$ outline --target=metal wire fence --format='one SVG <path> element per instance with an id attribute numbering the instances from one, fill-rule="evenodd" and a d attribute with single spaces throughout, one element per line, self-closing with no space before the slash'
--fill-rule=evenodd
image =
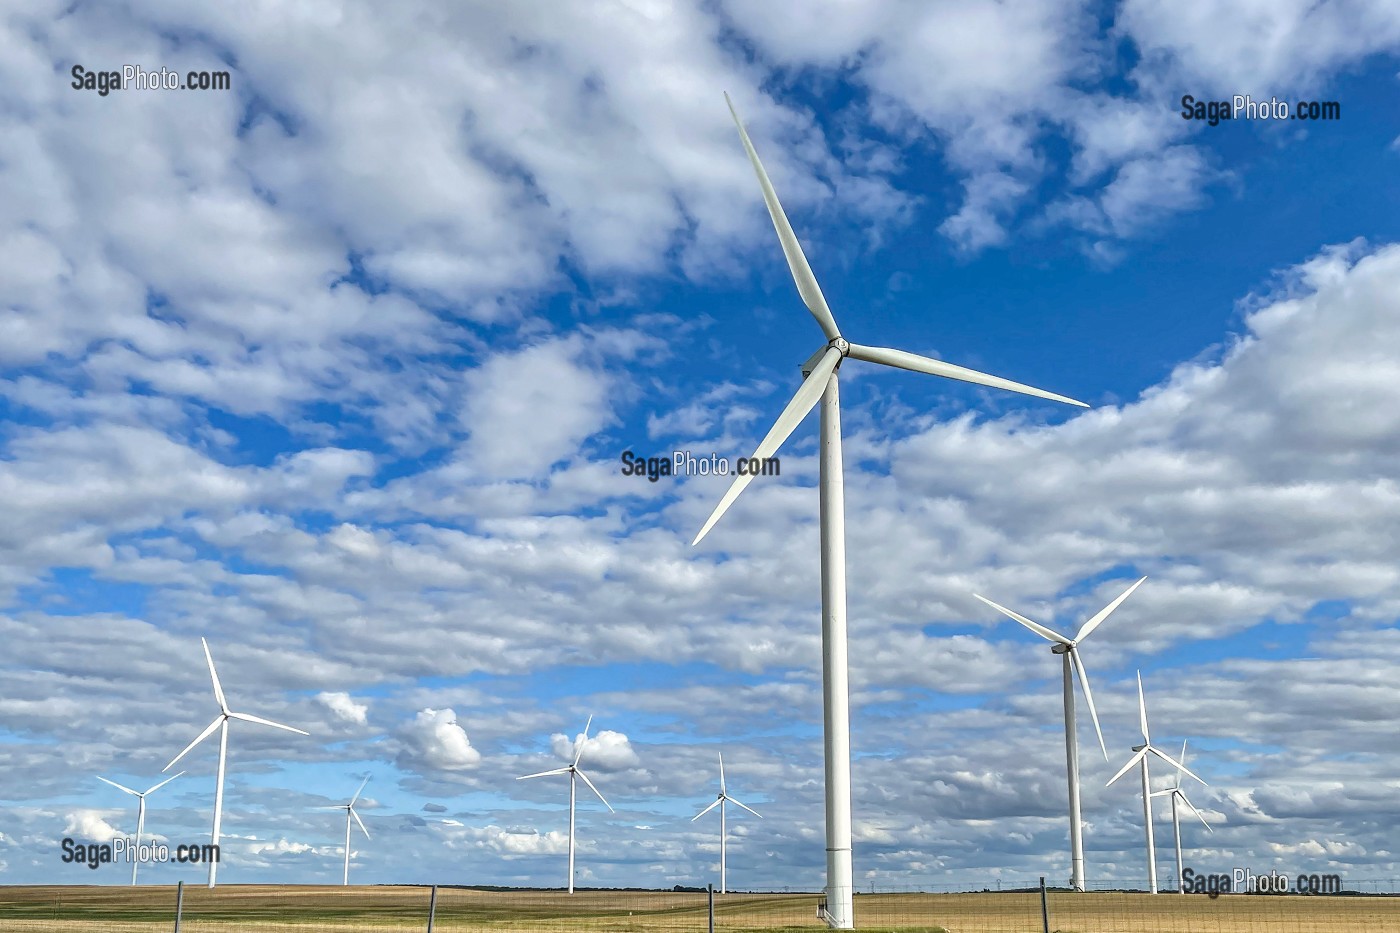
<path id="1" fill-rule="evenodd" d="M 495 890 L 463 887 L 375 886 L 350 887 L 229 885 L 218 888 L 153 886 L 131 888 L 90 886 L 0 887 L 0 933 L 235 933 L 386 933 L 415 930 L 437 933 L 660 933 L 715 930 L 727 932 L 821 930 L 822 895 L 814 893 L 733 893 L 713 896 L 703 891 L 533 890 Z M 1081 892 L 1036 888 L 952 892 L 867 890 L 854 895 L 856 928 L 866 930 L 939 933 L 1329 933 L 1400 931 L 1400 897 L 1374 892 L 1397 889 L 1393 882 L 1348 883 L 1348 892 L 1369 887 L 1373 891 L 1335 895 L 1226 894 L 1216 897 L 1117 890 Z"/>

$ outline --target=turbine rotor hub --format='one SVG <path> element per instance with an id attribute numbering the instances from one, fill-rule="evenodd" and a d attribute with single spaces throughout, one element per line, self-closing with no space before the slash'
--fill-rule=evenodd
<path id="1" fill-rule="evenodd" d="M 802 374 L 805 379 L 825 356 L 830 349 L 834 348 L 839 351 L 843 360 L 850 354 L 850 343 L 840 336 L 832 339 L 804 362 L 802 366 Z M 837 364 L 839 369 L 841 360 Z"/>

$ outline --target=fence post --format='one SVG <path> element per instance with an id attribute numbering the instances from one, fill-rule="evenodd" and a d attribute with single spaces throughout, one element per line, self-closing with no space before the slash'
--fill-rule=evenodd
<path id="1" fill-rule="evenodd" d="M 714 933 L 714 896 L 713 883 L 707 884 L 708 904 L 708 929 L 709 933 Z"/>
<path id="2" fill-rule="evenodd" d="M 1044 933 L 1050 933 L 1050 928 L 1048 912 L 1048 901 L 1045 880 L 1045 876 L 1040 876 L 1040 893 L 1042 913 L 1042 921 Z"/>
<path id="3" fill-rule="evenodd" d="M 427 928 L 427 933 L 432 933 L 435 919 L 435 911 L 437 891 L 437 885 L 433 884 L 431 890 Z"/>
<path id="4" fill-rule="evenodd" d="M 184 881 L 179 881 L 177 885 L 177 896 L 176 913 L 174 925 L 174 933 L 180 933 L 181 928 L 183 899 Z"/>

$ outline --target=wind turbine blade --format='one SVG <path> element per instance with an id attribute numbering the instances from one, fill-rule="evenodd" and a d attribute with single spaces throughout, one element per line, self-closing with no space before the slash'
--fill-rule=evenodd
<path id="1" fill-rule="evenodd" d="M 221 686 L 207 642 L 203 637 L 201 640 L 209 669 L 216 699 L 223 712 L 227 713 L 229 710 L 224 693 Z"/>
<path id="2" fill-rule="evenodd" d="M 1078 677 L 1085 696 L 1087 705 L 1106 761 L 1108 761 L 1108 757 L 1105 744 L 1091 691 L 1086 669 L 1083 665 L 1076 648 L 1072 646 L 1068 650 L 1072 665 Z"/>
<path id="3" fill-rule="evenodd" d="M 1209 784 L 1185 767 L 1185 765 L 1163 752 L 1153 746 L 1148 745 L 1146 750 L 1150 750 L 1154 755 L 1177 768 L 1181 771 L 1199 781 L 1205 786 Z"/>
<path id="4" fill-rule="evenodd" d="M 517 780 L 529 779 L 560 774 L 567 774 L 573 769 L 565 767 L 542 772 L 524 775 L 517 778 Z"/>
<path id="5" fill-rule="evenodd" d="M 182 771 L 149 788 L 142 796 L 147 796 L 184 774 L 186 772 Z"/>
<path id="6" fill-rule="evenodd" d="M 692 818 L 692 823 L 712 810 L 721 803 L 722 798 L 718 798 L 698 814 Z"/>
<path id="7" fill-rule="evenodd" d="M 840 334 L 835 321 L 761 162 L 740 118 L 726 92 L 725 99 L 740 134 L 742 143 L 758 178 L 766 205 L 798 291 L 804 303 L 821 327 L 828 340 L 836 339 Z"/>
<path id="8" fill-rule="evenodd" d="M 347 808 L 349 812 L 364 833 L 367 838 L 370 838 L 370 834 L 361 820 L 357 812 L 352 809 L 354 808 Z"/>
<path id="9" fill-rule="evenodd" d="M 576 768 L 581 759 L 581 755 L 588 738 L 588 732 L 591 725 L 592 714 L 587 719 L 585 727 L 582 734 L 582 738 L 577 740 L 576 755 L 572 765 Z"/>
<path id="10" fill-rule="evenodd" d="M 972 594 L 979 600 L 1026 627 L 1035 633 L 1050 641 L 1066 645 L 1073 644 L 1070 640 L 1048 628 L 1025 617 L 1003 606 L 977 594 Z"/>
<path id="11" fill-rule="evenodd" d="M 1137 581 L 1100 611 L 1084 623 L 1075 638 L 1076 643 L 1080 642 L 1094 630 L 1134 592 L 1147 578 L 1145 576 Z"/>
<path id="12" fill-rule="evenodd" d="M 1150 745 L 1150 740 L 1148 722 L 1145 706 L 1145 701 L 1140 670 L 1137 673 L 1137 681 L 1139 697 L 1140 719 L 1140 726 L 1142 735 L 1145 743 Z"/>
<path id="13" fill-rule="evenodd" d="M 231 718 L 263 725 L 280 729 L 306 736 L 310 735 L 306 731 L 249 714 L 236 712 L 229 712 L 228 714 Z"/>
<path id="14" fill-rule="evenodd" d="M 139 797 L 143 795 L 134 790 L 118 783 L 100 776 L 98 776 L 98 780 L 102 781 L 127 793 Z"/>
<path id="15" fill-rule="evenodd" d="M 1107 782 L 1105 786 L 1109 786 L 1115 782 L 1134 766 L 1142 760 L 1148 752 L 1146 747 L 1133 755 L 1123 767 Z"/>
<path id="16" fill-rule="evenodd" d="M 725 779 L 722 752 L 719 755 L 719 769 L 721 789 L 721 795 L 725 795 Z"/>
<path id="17" fill-rule="evenodd" d="M 370 777 L 368 773 L 357 790 L 351 800 L 349 806 L 352 806 L 359 798 Z"/>
<path id="18" fill-rule="evenodd" d="M 895 349 L 865 346 L 851 343 L 848 355 L 856 359 L 1001 389 L 1081 407 L 1088 408 L 1087 404 L 1071 398 L 968 368 Z"/>
<path id="19" fill-rule="evenodd" d="M 752 456 L 761 460 L 770 457 L 791 434 L 821 398 L 831 375 L 841 360 L 841 351 L 831 346 L 802 384 Z M 754 478 L 754 470 L 737 476 L 692 543 L 697 545 Z"/>
<path id="20" fill-rule="evenodd" d="M 585 773 L 580 770 L 575 769 L 575 773 L 580 777 L 608 808 L 611 812 L 615 812 L 611 806 L 601 793 L 591 781 Z"/>
<path id="21" fill-rule="evenodd" d="M 1184 739 L 1183 742 L 1180 760 L 1184 766 L 1187 759 L 1186 755 L 1187 749 L 1187 744 L 1188 740 Z M 1175 787 L 1180 790 L 1181 784 L 1181 771 L 1177 771 L 1175 774 Z"/>
<path id="22" fill-rule="evenodd" d="M 1178 792 L 1182 801 L 1186 804 L 1208 830 L 1213 833 L 1213 829 L 1200 812 L 1183 793 Z"/>
<path id="23" fill-rule="evenodd" d="M 1153 798 L 1171 795 L 1178 792 L 1175 788 L 1169 788 L 1158 791 L 1150 792 L 1149 796 Z"/>
<path id="24" fill-rule="evenodd" d="M 725 797 L 729 802 L 734 804 L 749 812 L 762 820 L 763 817 L 758 812 L 733 797 Z"/>
<path id="25" fill-rule="evenodd" d="M 196 746 L 215 731 L 221 725 L 225 717 L 221 714 L 204 730 L 182 751 L 165 766 L 161 771 L 166 771 L 176 763 Z"/>

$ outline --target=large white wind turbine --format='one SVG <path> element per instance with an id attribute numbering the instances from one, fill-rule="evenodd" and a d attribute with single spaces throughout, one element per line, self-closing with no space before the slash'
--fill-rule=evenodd
<path id="1" fill-rule="evenodd" d="M 321 808 L 326 809 L 344 810 L 346 814 L 343 885 L 348 887 L 348 876 L 351 848 L 351 817 L 359 826 L 367 839 L 371 836 L 355 810 L 354 806 L 369 779 L 369 774 L 364 779 L 349 803 L 342 805 L 335 805 Z"/>
<path id="2" fill-rule="evenodd" d="M 723 894 L 727 892 L 726 855 L 727 826 L 725 804 L 732 803 L 762 819 L 761 814 L 729 795 L 726 790 L 722 757 L 720 752 L 719 757 L 720 791 L 717 799 L 693 818 L 692 823 L 716 807 L 719 807 L 720 825 L 720 852 L 721 884 L 719 893 Z"/>
<path id="3" fill-rule="evenodd" d="M 573 762 L 567 767 L 521 776 L 516 780 L 522 780 L 568 773 L 570 782 L 569 812 L 568 859 L 568 894 L 574 893 L 576 779 L 581 778 L 593 792 L 608 808 L 610 812 L 615 812 L 607 801 L 586 774 L 580 769 L 579 764 L 591 724 L 591 716 L 589 716 L 583 733 L 577 740 L 576 752 Z"/>
<path id="4" fill-rule="evenodd" d="M 1181 763 L 1152 745 L 1150 739 L 1140 670 L 1137 675 L 1140 713 L 1140 726 L 1144 744 L 1132 747 L 1135 753 L 1121 769 L 1104 786 L 1111 785 L 1136 764 L 1140 764 L 1150 891 L 1153 895 L 1158 893 L 1156 866 L 1156 854 L 1154 838 L 1148 758 L 1149 752 L 1205 785 L 1205 782 Z"/>
<path id="5" fill-rule="evenodd" d="M 220 741 L 216 783 L 215 804 L 211 837 L 212 844 L 217 847 L 219 843 L 227 753 L 229 721 L 235 719 L 268 726 L 303 735 L 310 735 L 302 730 L 245 713 L 232 711 L 229 707 L 219 680 L 206 639 L 201 639 L 212 682 L 215 697 L 220 707 L 220 713 L 200 734 L 162 770 L 167 770 L 216 730 L 220 730 Z M 216 887 L 218 860 L 217 855 L 209 864 L 208 887 Z"/>
<path id="6" fill-rule="evenodd" d="M 162 781 L 142 793 L 101 776 L 97 779 L 106 783 L 138 798 L 138 816 L 136 834 L 135 838 L 137 854 L 139 854 L 144 825 L 144 820 L 146 809 L 146 797 L 180 776 L 185 772 L 180 772 Z M 132 860 L 133 867 L 131 885 L 137 885 L 137 872 L 140 862 L 139 857 Z"/>
<path id="7" fill-rule="evenodd" d="M 820 399 L 820 500 L 825 772 L 827 847 L 827 922 L 832 927 L 849 929 L 853 926 L 847 637 L 846 630 L 844 502 L 837 370 L 846 357 L 1008 390 L 1085 407 L 1084 403 L 1045 391 L 904 351 L 849 343 L 842 336 L 745 129 L 726 94 L 744 148 L 750 160 L 800 297 L 823 331 L 828 342 L 803 365 L 804 382 L 755 451 L 754 458 L 770 458 Z M 738 475 L 691 544 L 699 543 L 754 477 L 748 473 Z"/>
<path id="8" fill-rule="evenodd" d="M 1152 793 L 1152 797 L 1170 796 L 1177 872 L 1177 891 L 1184 894 L 1184 869 L 1179 818 L 1178 801 L 1184 803 L 1198 818 L 1209 832 L 1213 833 L 1213 829 L 1200 812 L 1187 797 L 1181 787 L 1181 772 L 1177 771 L 1173 786 Z M 1183 740 L 1180 761 L 1184 764 L 1186 760 L 1187 741 Z"/>
<path id="9" fill-rule="evenodd" d="M 979 595 L 974 594 L 978 599 L 1055 644 L 1051 650 L 1062 657 L 1066 757 L 1070 819 L 1070 837 L 1072 870 L 1071 883 L 1074 890 L 1085 891 L 1085 872 L 1082 833 L 1081 804 L 1073 678 L 1077 673 L 1106 762 L 1108 757 L 1085 669 L 1077 647 L 1090 634 L 1145 581 L 1145 577 L 1136 582 L 1098 613 L 1084 623 L 1074 638 L 1068 638 Z"/>

